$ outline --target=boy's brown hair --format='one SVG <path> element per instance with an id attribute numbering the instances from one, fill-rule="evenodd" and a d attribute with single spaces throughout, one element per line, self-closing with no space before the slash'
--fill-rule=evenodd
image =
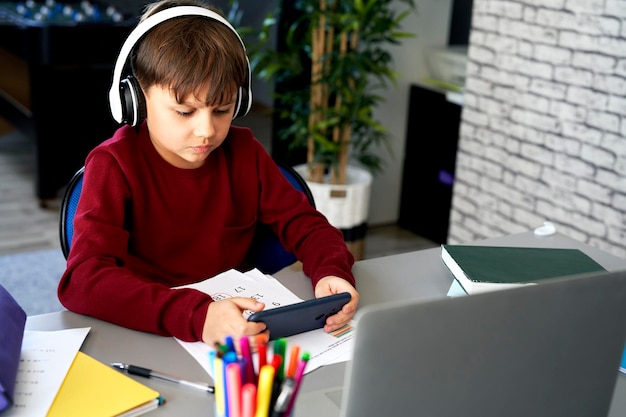
<path id="1" fill-rule="evenodd" d="M 147 33 L 136 48 L 131 60 L 135 77 L 144 91 L 154 85 L 164 86 L 171 89 L 180 104 L 191 94 L 208 105 L 215 106 L 223 105 L 231 102 L 239 88 L 246 84 L 249 68 L 246 52 L 239 36 L 223 23 L 204 16 L 186 15 L 167 20 L 157 25 Z M 164 9 L 179 6 L 198 6 L 206 8 L 222 16 L 218 10 L 199 0 L 166 0 L 147 5 L 141 19 L 142 20 Z M 209 90 L 206 97 L 199 97 L 198 92 L 209 84 Z"/>

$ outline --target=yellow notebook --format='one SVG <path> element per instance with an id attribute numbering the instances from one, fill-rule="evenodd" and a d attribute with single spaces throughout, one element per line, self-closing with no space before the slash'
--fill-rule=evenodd
<path id="1" fill-rule="evenodd" d="M 79 351 L 46 417 L 86 417 L 138 416 L 156 408 L 163 402 L 158 392 L 143 384 Z"/>

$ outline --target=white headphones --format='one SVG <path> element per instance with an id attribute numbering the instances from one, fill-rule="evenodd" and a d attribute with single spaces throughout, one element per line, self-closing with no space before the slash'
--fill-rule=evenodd
<path id="1" fill-rule="evenodd" d="M 240 41 L 245 54 L 246 49 L 242 39 L 232 25 L 220 15 L 210 10 L 197 6 L 176 6 L 157 12 L 138 24 L 125 41 L 121 49 L 114 68 L 112 83 L 109 93 L 109 101 L 111 113 L 116 122 L 136 126 L 146 117 L 145 102 L 140 86 L 132 73 L 122 79 L 122 74 L 132 50 L 137 42 L 150 30 L 157 25 L 169 19 L 184 16 L 203 16 L 221 22 L 235 33 Z M 244 85 L 239 87 L 237 97 L 236 105 L 233 118 L 241 117 L 247 114 L 252 104 L 250 65 L 248 60 L 248 68 Z"/>

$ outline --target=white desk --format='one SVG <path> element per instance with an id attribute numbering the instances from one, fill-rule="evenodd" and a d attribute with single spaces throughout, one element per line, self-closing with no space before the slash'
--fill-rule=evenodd
<path id="1" fill-rule="evenodd" d="M 27 328 L 34 330 L 53 330 L 91 326 L 91 330 L 81 350 L 105 363 L 116 362 L 134 363 L 193 380 L 209 380 L 204 371 L 197 363 L 174 339 L 130 330 L 91 318 L 65 311 L 56 313 L 28 317 Z M 361 297 L 360 306 L 372 305 L 400 299 L 423 299 L 445 297 L 452 282 L 453 278 L 441 261 L 439 248 L 429 249 L 357 262 L 353 268 Z M 155 416 L 213 416 L 214 402 L 212 395 L 162 381 L 137 378 L 143 383 L 161 392 L 168 404 L 149 414 Z M 538 237 L 529 232 L 478 242 L 482 244 L 574 248 L 581 249 L 609 271 L 626 269 L 626 260 L 614 256 L 563 236 Z M 344 378 L 345 363 L 319 368 L 305 377 L 301 392 L 317 390 L 336 383 Z M 300 297 L 306 299 L 314 297 L 310 282 L 301 272 L 285 270 L 273 275 Z M 611 410 L 610 417 L 622 417 L 626 415 L 626 375 L 620 374 L 618 380 Z M 301 408 L 296 405 L 296 417 L 319 417 L 315 410 Z"/>

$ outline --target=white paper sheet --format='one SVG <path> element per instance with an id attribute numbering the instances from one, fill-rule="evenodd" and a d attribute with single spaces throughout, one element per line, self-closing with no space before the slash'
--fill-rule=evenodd
<path id="1" fill-rule="evenodd" d="M 177 288 L 195 288 L 208 294 L 217 300 L 236 296 L 241 297 L 251 297 L 265 303 L 267 309 L 295 303 L 303 301 L 276 279 L 255 269 L 244 273 L 234 270 L 230 270 L 202 282 Z M 292 336 L 286 338 L 288 352 L 290 346 L 299 345 L 301 353 L 308 352 L 311 356 L 304 373 L 308 373 L 322 366 L 350 360 L 352 356 L 354 332 L 356 324 L 354 320 L 350 325 L 340 331 L 329 334 L 322 329 L 318 329 Z M 209 353 L 213 348 L 202 342 L 186 342 L 176 339 L 197 361 L 209 375 L 213 378 L 211 367 L 209 363 Z M 258 364 L 258 356 L 254 353 L 253 358 L 255 365 Z M 271 354 L 271 344 L 268 354 Z M 286 357 L 285 362 L 290 359 Z"/>
<path id="2" fill-rule="evenodd" d="M 41 331 L 25 330 L 17 376 L 14 397 L 14 404 L 1 417 L 45 417 L 59 390 L 75 357 L 91 328 L 87 327 L 53 331 Z"/>
<path id="3" fill-rule="evenodd" d="M 210 295 L 215 301 L 227 298 L 236 297 L 246 297 L 253 298 L 265 304 L 267 310 L 268 309 L 291 304 L 303 301 L 274 278 L 266 275 L 257 270 L 254 270 L 244 273 L 234 270 L 229 270 L 198 283 L 177 287 L 175 288 L 194 288 Z M 251 312 L 245 312 L 245 316 L 251 314 Z"/>

